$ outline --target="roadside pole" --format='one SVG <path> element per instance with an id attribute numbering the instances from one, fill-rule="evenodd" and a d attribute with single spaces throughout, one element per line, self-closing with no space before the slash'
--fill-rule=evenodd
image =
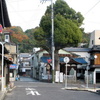
<path id="1" fill-rule="evenodd" d="M 54 63 L 55 59 L 54 61 L 54 52 L 55 48 L 54 43 L 54 13 L 53 4 L 53 0 L 42 0 L 40 1 L 44 1 L 42 3 L 45 1 L 46 2 L 47 1 L 51 1 L 51 24 L 52 24 L 51 28 L 52 32 L 51 37 L 52 42 L 51 40 L 51 44 L 52 58 L 52 83 L 55 83 L 54 78 L 55 80 L 54 76 L 55 78 L 55 73 L 54 69 L 55 71 L 54 66 L 55 64 Z"/>
<path id="2" fill-rule="evenodd" d="M 67 88 L 67 62 L 66 64 L 65 67 L 66 65 L 66 70 L 65 81 L 65 88 Z"/>
<path id="3" fill-rule="evenodd" d="M 88 88 L 88 64 L 87 67 L 87 84 L 86 88 Z"/>
<path id="4" fill-rule="evenodd" d="M 67 85 L 67 64 L 70 60 L 67 56 L 66 58 L 65 56 L 64 61 L 66 63 L 65 67 L 66 65 L 66 69 L 65 82 L 65 88 L 69 87 Z"/>
<path id="5" fill-rule="evenodd" d="M 54 43 L 54 15 L 53 4 L 53 0 L 51 0 L 51 11 L 52 9 L 51 14 L 52 27 L 52 38 L 51 36 L 52 40 L 52 45 L 51 43 L 52 47 L 52 83 L 54 83 L 54 64 L 55 66 L 54 61 L 54 48 L 55 50 Z"/>
<path id="6" fill-rule="evenodd" d="M 2 46 L 2 82 L 1 86 L 2 88 L 1 89 L 3 92 L 4 88 L 4 81 L 3 76 L 4 72 L 3 74 L 4 70 L 3 71 L 4 63 L 4 45 L 1 41 L 0 43 Z"/>

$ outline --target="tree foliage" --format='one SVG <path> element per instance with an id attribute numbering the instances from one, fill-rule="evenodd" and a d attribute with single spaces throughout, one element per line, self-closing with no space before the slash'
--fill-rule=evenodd
<path id="1" fill-rule="evenodd" d="M 29 38 L 23 31 L 21 27 L 17 26 L 14 26 L 4 29 L 5 30 L 9 32 L 10 32 L 11 40 L 11 42 L 16 43 L 14 44 L 19 45 L 19 48 L 20 52 L 29 52 L 30 51 L 29 46 Z M 27 45 L 26 46 L 26 44 L 27 44 Z"/>
<path id="2" fill-rule="evenodd" d="M 74 9 L 70 8 L 68 4 L 65 1 L 61 0 L 57 0 L 54 5 L 54 41 L 55 51 L 55 55 L 58 56 L 58 50 L 62 48 L 72 46 L 76 46 L 81 42 L 82 38 L 82 29 L 80 27 L 83 23 L 84 18 L 81 14 L 80 12 L 76 12 Z M 38 45 L 41 39 L 41 47 L 49 51 L 49 52 L 51 51 L 50 46 L 51 48 L 51 26 L 52 28 L 51 19 L 51 6 L 52 5 L 48 6 L 46 11 L 44 15 L 41 19 L 40 23 L 40 27 L 35 30 L 35 35 L 34 35 L 36 40 L 37 40 Z M 57 62 L 56 66 L 55 64 L 56 68 L 58 66 L 58 62 Z M 59 60 L 57 59 L 55 60 L 57 61 Z M 54 57 L 56 58 L 58 57 Z"/>
<path id="3" fill-rule="evenodd" d="M 61 0 L 57 0 L 55 4 L 54 5 L 54 41 L 56 50 L 58 50 L 67 46 L 77 46 L 80 41 L 81 43 L 82 37 L 82 32 L 80 28 L 79 28 L 82 24 L 84 18 L 83 17 L 80 12 L 77 12 L 68 6 L 68 5 L 65 1 Z M 44 16 L 42 18 L 40 22 L 40 26 L 35 32 L 35 39 L 39 41 L 41 40 L 45 47 L 46 48 L 48 49 L 49 47 L 46 45 L 51 45 L 51 11 L 50 7 L 52 6 L 49 6 L 46 11 Z M 37 37 L 38 36 L 40 37 Z"/>
<path id="4" fill-rule="evenodd" d="M 25 34 L 21 28 L 22 27 L 15 26 L 11 26 L 13 27 L 8 28 L 8 32 L 9 31 L 11 35 L 11 39 L 14 43 L 18 42 L 16 43 L 20 43 L 24 41 L 25 40 L 29 39 L 27 35 L 25 35 Z M 7 29 L 6 28 L 6 30 L 7 30 Z"/>
<path id="5" fill-rule="evenodd" d="M 28 36 L 30 45 L 36 46 L 36 42 L 34 37 L 34 33 L 35 29 L 27 29 L 25 32 L 26 35 Z"/>

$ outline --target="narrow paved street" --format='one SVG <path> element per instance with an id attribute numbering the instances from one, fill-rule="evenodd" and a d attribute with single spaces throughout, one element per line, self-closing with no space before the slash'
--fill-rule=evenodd
<path id="1" fill-rule="evenodd" d="M 85 91 L 80 91 L 64 90 L 61 88 L 65 87 L 61 84 L 54 83 L 53 85 L 53 83 L 49 83 L 41 82 L 34 80 L 30 78 L 27 78 L 23 77 L 19 80 L 21 81 L 16 81 L 15 84 L 16 88 L 13 89 L 13 91 L 7 93 L 7 95 L 6 95 L 4 100 L 81 100 L 79 99 L 84 100 L 100 100 L 100 95 L 93 93 Z"/>

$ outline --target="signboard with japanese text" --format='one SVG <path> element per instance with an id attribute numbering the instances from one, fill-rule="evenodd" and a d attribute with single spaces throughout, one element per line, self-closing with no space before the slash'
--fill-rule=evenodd
<path id="1" fill-rule="evenodd" d="M 17 64 L 12 64 L 8 67 L 11 69 L 17 69 Z"/>

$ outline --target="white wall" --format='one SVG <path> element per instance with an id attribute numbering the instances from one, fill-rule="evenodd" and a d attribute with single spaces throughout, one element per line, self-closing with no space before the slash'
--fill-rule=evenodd
<path id="1" fill-rule="evenodd" d="M 90 36 L 90 39 L 89 48 L 91 48 L 95 45 L 100 45 L 100 30 L 96 30 L 92 32 Z"/>

